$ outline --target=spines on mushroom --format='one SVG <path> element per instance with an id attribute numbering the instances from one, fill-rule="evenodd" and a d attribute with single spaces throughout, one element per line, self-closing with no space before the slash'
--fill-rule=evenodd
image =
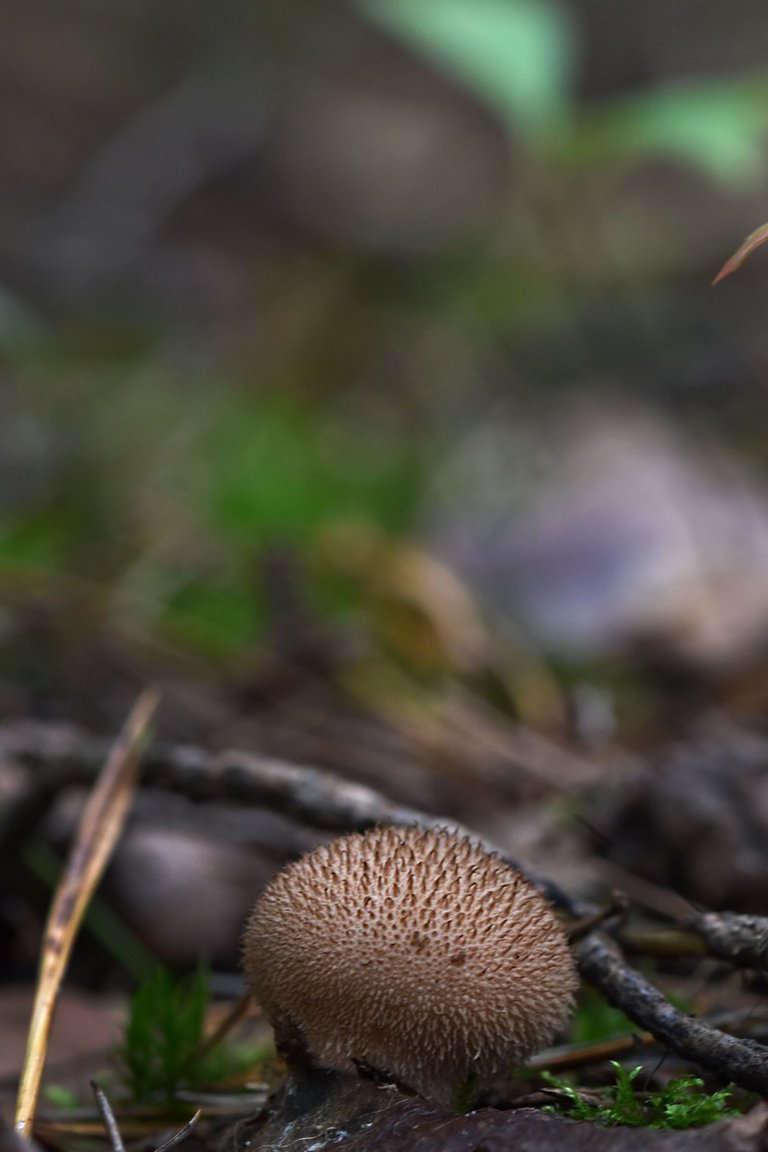
<path id="1" fill-rule="evenodd" d="M 340 838 L 292 863 L 273 880 L 253 909 L 245 931 L 244 962 L 249 989 L 276 1025 L 278 1036 L 298 1036 L 312 1062 L 322 1067 L 352 1071 L 362 1064 L 450 1107 L 470 1082 L 480 1088 L 551 1041 L 570 1016 L 576 984 L 575 966 L 563 930 L 548 903 L 525 877 L 470 839 L 444 829 L 391 826 Z"/>

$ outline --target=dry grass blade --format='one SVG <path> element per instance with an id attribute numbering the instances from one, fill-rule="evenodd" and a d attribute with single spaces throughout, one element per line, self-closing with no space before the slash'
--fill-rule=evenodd
<path id="1" fill-rule="evenodd" d="M 168 1152 L 186 1139 L 189 1134 L 193 1131 L 201 1117 L 202 1113 L 199 1109 L 185 1126 L 156 1148 L 155 1152 Z"/>
<path id="2" fill-rule="evenodd" d="M 636 1033 L 626 1032 L 605 1040 L 563 1045 L 555 1049 L 550 1049 L 531 1058 L 526 1063 L 526 1069 L 536 1071 L 545 1070 L 556 1073 L 601 1063 L 609 1059 L 616 1059 L 642 1046 L 651 1046 L 656 1042 L 650 1032 L 638 1030 Z"/>
<path id="3" fill-rule="evenodd" d="M 138 699 L 112 749 L 85 807 L 67 865 L 54 896 L 45 931 L 37 987 L 16 1110 L 16 1132 L 26 1140 L 30 1136 L 40 1085 L 52 1018 L 58 993 L 82 918 L 122 828 L 135 787 L 141 754 L 150 721 L 157 705 L 157 693 L 148 689 Z"/>

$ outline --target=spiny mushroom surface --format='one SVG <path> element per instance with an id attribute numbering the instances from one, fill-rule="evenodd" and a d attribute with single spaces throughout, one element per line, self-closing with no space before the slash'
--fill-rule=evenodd
<path id="1" fill-rule="evenodd" d="M 387 827 L 340 838 L 289 865 L 267 887 L 250 915 L 244 938 L 244 967 L 250 990 L 272 1020 L 279 1043 L 286 1051 L 297 1038 L 320 1067 L 351 1071 L 359 1061 L 450 1107 L 469 1084 L 479 1088 L 551 1041 L 570 1015 L 576 983 L 574 962 L 564 934 L 550 906 L 525 877 L 472 841 L 443 828 Z"/>

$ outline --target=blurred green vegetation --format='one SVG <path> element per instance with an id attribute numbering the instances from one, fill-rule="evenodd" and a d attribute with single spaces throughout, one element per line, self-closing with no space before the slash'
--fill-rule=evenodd
<path id="1" fill-rule="evenodd" d="M 255 643 L 264 624 L 257 565 L 270 545 L 289 546 L 308 556 L 317 533 L 335 520 L 358 519 L 396 533 L 407 532 L 421 493 L 425 467 L 424 444 L 346 422 L 327 406 L 280 393 L 249 389 L 229 380 L 186 388 L 147 361 L 137 365 L 69 363 L 64 355 L 41 371 L 27 368 L 34 387 L 25 393 L 28 414 L 46 447 L 39 487 L 16 508 L 11 499 L 0 517 L 0 577 L 7 589 L 39 587 L 54 591 L 58 579 L 92 589 L 92 596 L 125 625 L 151 631 L 212 656 L 233 654 Z M 313 582 L 318 606 L 331 611 L 339 604 L 339 585 L 330 578 Z"/>
<path id="2" fill-rule="evenodd" d="M 636 1027 L 621 1011 L 611 1006 L 591 988 L 587 987 L 582 990 L 570 1027 L 570 1037 L 574 1044 L 588 1044 L 597 1043 L 622 1034 L 631 1034 Z"/>
<path id="3" fill-rule="evenodd" d="M 674 241 L 675 224 L 652 218 L 603 221 L 601 199 L 618 173 L 629 177 L 651 159 L 667 158 L 716 182 L 728 193 L 752 185 L 763 168 L 768 116 L 767 74 L 683 76 L 586 100 L 579 96 L 585 29 L 574 8 L 549 0 L 357 0 L 356 13 L 371 40 L 359 41 L 375 57 L 376 36 L 395 41 L 428 71 L 435 69 L 465 100 L 488 111 L 515 159 L 512 177 L 502 176 L 495 217 L 435 243 L 410 230 L 407 197 L 391 172 L 401 232 L 388 248 L 373 226 L 367 236 L 333 232 L 333 200 L 327 208 L 328 235 L 290 217 L 290 188 L 285 217 L 242 214 L 240 221 L 271 236 L 259 249 L 262 342 L 239 348 L 245 366 L 235 371 L 217 352 L 213 330 L 195 343 L 191 313 L 172 353 L 165 355 L 163 319 L 152 317 L 137 338 L 130 309 L 123 329 L 114 314 L 104 330 L 97 296 L 81 329 L 81 354 L 10 287 L 0 289 L 0 351 L 10 386 L 5 435 L 14 438 L 14 420 L 32 428 L 32 448 L 17 447 L 24 480 L 10 468 L 0 509 L 0 584 L 10 593 L 75 581 L 90 592 L 106 619 L 224 658 L 246 649 L 264 632 L 265 608 L 256 570 L 266 548 L 288 543 L 310 562 L 314 541 L 335 520 L 360 519 L 397 536 L 414 530 L 437 455 L 436 446 L 466 430 L 481 402 L 508 391 L 525 401 L 555 387 L 526 354 L 526 335 L 549 349 L 566 333 L 562 364 L 599 365 L 603 348 L 589 345 L 592 308 L 612 310 L 626 283 L 628 299 L 647 273 L 642 260 Z M 330 64 L 277 12 L 266 11 L 254 19 L 267 56 L 287 65 L 288 88 L 323 81 L 356 75 L 344 54 L 347 17 L 336 13 L 318 26 L 339 51 Z M 349 588 L 315 570 L 309 588 L 322 612 L 349 606 Z M 422 192 L 439 192 L 441 173 L 434 171 Z M 228 240 L 234 249 L 250 233 L 248 226 Z M 220 75 L 219 57 L 203 78 Z M 200 45 L 210 33 L 210 21 L 203 19 Z"/>
<path id="4" fill-rule="evenodd" d="M 694 167 L 714 179 L 739 187 L 754 181 L 764 167 L 764 142 L 768 131 L 768 76 L 691 80 L 623 96 L 596 105 L 579 107 L 575 93 L 580 38 L 569 6 L 548 0 L 429 0 L 416 5 L 404 0 L 358 0 L 361 9 L 450 75 L 491 108 L 512 136 L 522 137 L 532 154 L 578 165 L 630 164 L 651 156 L 666 156 Z"/>
<path id="5" fill-rule="evenodd" d="M 132 1101 L 174 1106 L 179 1089 L 198 1091 L 212 1090 L 222 1083 L 247 1073 L 264 1053 L 252 1045 L 234 1044 L 230 1041 L 209 1046 L 206 1042 L 205 1022 L 209 999 L 209 981 L 206 967 L 200 967 L 191 977 L 175 978 L 164 969 L 158 968 L 140 984 L 132 998 L 122 1040 L 116 1055 L 118 1074 Z"/>

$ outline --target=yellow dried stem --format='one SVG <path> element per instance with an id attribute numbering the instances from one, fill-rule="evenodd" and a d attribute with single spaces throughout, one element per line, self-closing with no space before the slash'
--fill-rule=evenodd
<path id="1" fill-rule="evenodd" d="M 155 690 L 146 690 L 137 701 L 113 747 L 84 809 L 69 859 L 55 893 L 45 930 L 38 979 L 16 1109 L 16 1130 L 21 1137 L 30 1139 L 42 1076 L 50 1030 L 57 997 L 83 916 L 122 829 L 137 782 L 140 759 L 150 723 L 159 700 Z"/>

